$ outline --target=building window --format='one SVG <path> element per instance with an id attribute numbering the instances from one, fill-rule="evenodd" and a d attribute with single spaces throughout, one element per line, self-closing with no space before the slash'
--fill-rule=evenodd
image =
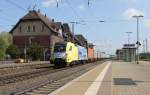
<path id="1" fill-rule="evenodd" d="M 44 25 L 42 25 L 42 29 L 41 32 L 44 32 Z"/>
<path id="2" fill-rule="evenodd" d="M 30 26 L 27 27 L 27 32 L 30 32 Z"/>
<path id="3" fill-rule="evenodd" d="M 35 32 L 35 26 L 33 26 L 33 32 Z"/>
<path id="4" fill-rule="evenodd" d="M 22 27 L 20 25 L 19 30 L 19 32 L 22 32 Z"/>

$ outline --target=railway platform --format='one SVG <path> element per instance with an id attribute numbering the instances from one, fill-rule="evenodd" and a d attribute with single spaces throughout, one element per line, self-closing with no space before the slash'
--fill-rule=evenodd
<path id="1" fill-rule="evenodd" d="M 99 65 L 98 66 L 79 77 L 73 80 L 67 84 L 60 88 L 49 94 L 47 95 L 150 95 L 150 64 L 148 64 L 145 62 L 143 62 L 140 64 L 125 62 L 113 62 L 109 61 Z"/>

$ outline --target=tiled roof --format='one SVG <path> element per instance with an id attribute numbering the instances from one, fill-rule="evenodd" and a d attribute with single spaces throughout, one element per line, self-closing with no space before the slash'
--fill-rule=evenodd
<path id="1" fill-rule="evenodd" d="M 78 39 L 83 41 L 87 41 L 88 40 L 84 38 L 86 37 L 82 36 L 84 35 L 79 34 L 75 35 Z"/>
<path id="2" fill-rule="evenodd" d="M 59 27 L 56 25 L 57 24 L 47 17 L 46 15 L 44 15 L 39 12 L 38 12 L 34 10 L 29 11 L 26 15 L 22 17 L 19 22 L 17 24 L 10 32 L 12 32 L 19 23 L 24 20 L 41 20 L 45 25 L 47 25 L 48 28 L 50 28 L 54 32 L 58 33 L 58 31 L 57 31 L 58 30 L 57 28 Z M 56 28 L 56 29 L 55 29 Z M 56 29 L 57 29 L 57 30 Z"/>

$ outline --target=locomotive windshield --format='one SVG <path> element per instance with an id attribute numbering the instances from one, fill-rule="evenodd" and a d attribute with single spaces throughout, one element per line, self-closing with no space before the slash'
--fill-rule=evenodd
<path id="1" fill-rule="evenodd" d="M 55 44 L 54 51 L 55 52 L 65 52 L 66 50 L 66 44 L 64 43 L 57 43 L 59 44 Z"/>

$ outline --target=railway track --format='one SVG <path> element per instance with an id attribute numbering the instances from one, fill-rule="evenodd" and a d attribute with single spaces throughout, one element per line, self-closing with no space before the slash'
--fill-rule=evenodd
<path id="1" fill-rule="evenodd" d="M 43 83 L 41 85 L 35 86 L 31 88 L 27 89 L 24 91 L 17 93 L 13 94 L 16 95 L 47 95 L 57 89 L 61 87 L 70 81 L 81 75 L 90 70 L 98 64 L 87 64 L 85 65 L 84 66 L 80 68 L 75 68 L 73 71 L 73 68 L 72 68 L 65 70 L 64 75 L 59 77 L 58 78 L 57 76 L 54 80 Z M 70 73 L 65 73 L 69 71 L 70 69 Z M 57 75 L 59 76 L 59 74 Z"/>
<path id="2" fill-rule="evenodd" d="M 69 81 L 75 78 L 76 77 L 81 75 L 89 70 L 95 66 L 97 64 L 86 64 L 82 65 L 76 65 L 71 68 L 69 67 L 57 69 L 50 68 L 44 69 L 38 71 L 26 73 L 22 74 L 24 73 L 13 75 L 2 77 L 0 77 L 0 88 L 2 89 L 3 87 L 6 89 L 2 90 L 8 94 L 5 95 L 37 95 L 41 92 L 39 92 L 35 94 L 31 94 L 31 93 L 35 93 L 36 90 L 41 91 L 45 90 L 47 89 L 44 89 L 48 87 L 49 91 L 47 91 L 47 93 L 51 93 L 50 92 L 55 90 L 65 84 Z M 47 95 L 45 94 L 40 94 L 43 95 Z M 29 82 L 31 81 L 32 83 Z M 59 85 L 56 85 L 57 84 Z M 40 89 L 42 90 L 39 90 Z"/>
<path id="3" fill-rule="evenodd" d="M 47 74 L 51 71 L 47 69 L 44 70 L 39 70 L 31 72 L 27 72 L 16 74 L 9 75 L 3 76 L 0 77 L 0 86 L 2 86 L 10 83 L 14 83 L 20 81 L 21 81 L 35 77 L 37 77 L 43 74 Z"/>
<path id="4" fill-rule="evenodd" d="M 14 74 L 6 76 L 1 76 L 0 79 L 0 86 L 3 86 L 7 84 L 14 83 L 21 81 L 22 81 L 33 78 L 45 75 L 57 72 L 63 70 L 68 69 L 66 68 L 70 68 L 69 67 L 57 69 L 53 69 L 53 67 L 49 68 L 44 69 L 31 72 L 20 73 L 18 74 Z"/>
<path id="5" fill-rule="evenodd" d="M 49 74 L 63 70 L 68 69 L 66 68 L 71 68 L 69 67 L 57 69 L 53 69 L 53 66 L 51 66 L 51 67 L 43 69 L 38 68 L 40 69 L 38 70 L 32 71 L 20 73 L 7 75 L 1 76 L 0 77 L 0 86 L 3 86 L 11 83 L 15 83 L 21 81 L 22 81 L 36 77 L 45 75 Z M 75 65 L 78 66 L 80 65 Z"/>
<path id="6" fill-rule="evenodd" d="M 0 76 L 3 75 L 12 74 L 18 72 L 16 73 L 20 72 L 33 69 L 43 68 L 47 68 L 53 66 L 52 64 L 42 63 L 44 64 L 34 64 L 26 65 L 22 65 L 20 66 L 19 64 L 19 67 L 17 63 L 15 66 L 5 67 L 0 67 Z"/>
<path id="7" fill-rule="evenodd" d="M 17 94 L 20 95 L 47 95 L 52 92 L 61 87 L 70 81 L 81 75 L 87 71 L 88 70 L 81 70 L 81 71 L 74 73 L 59 80 L 49 83 L 46 85 L 40 87 L 32 90 L 28 92 L 26 92 L 22 94 Z"/>

